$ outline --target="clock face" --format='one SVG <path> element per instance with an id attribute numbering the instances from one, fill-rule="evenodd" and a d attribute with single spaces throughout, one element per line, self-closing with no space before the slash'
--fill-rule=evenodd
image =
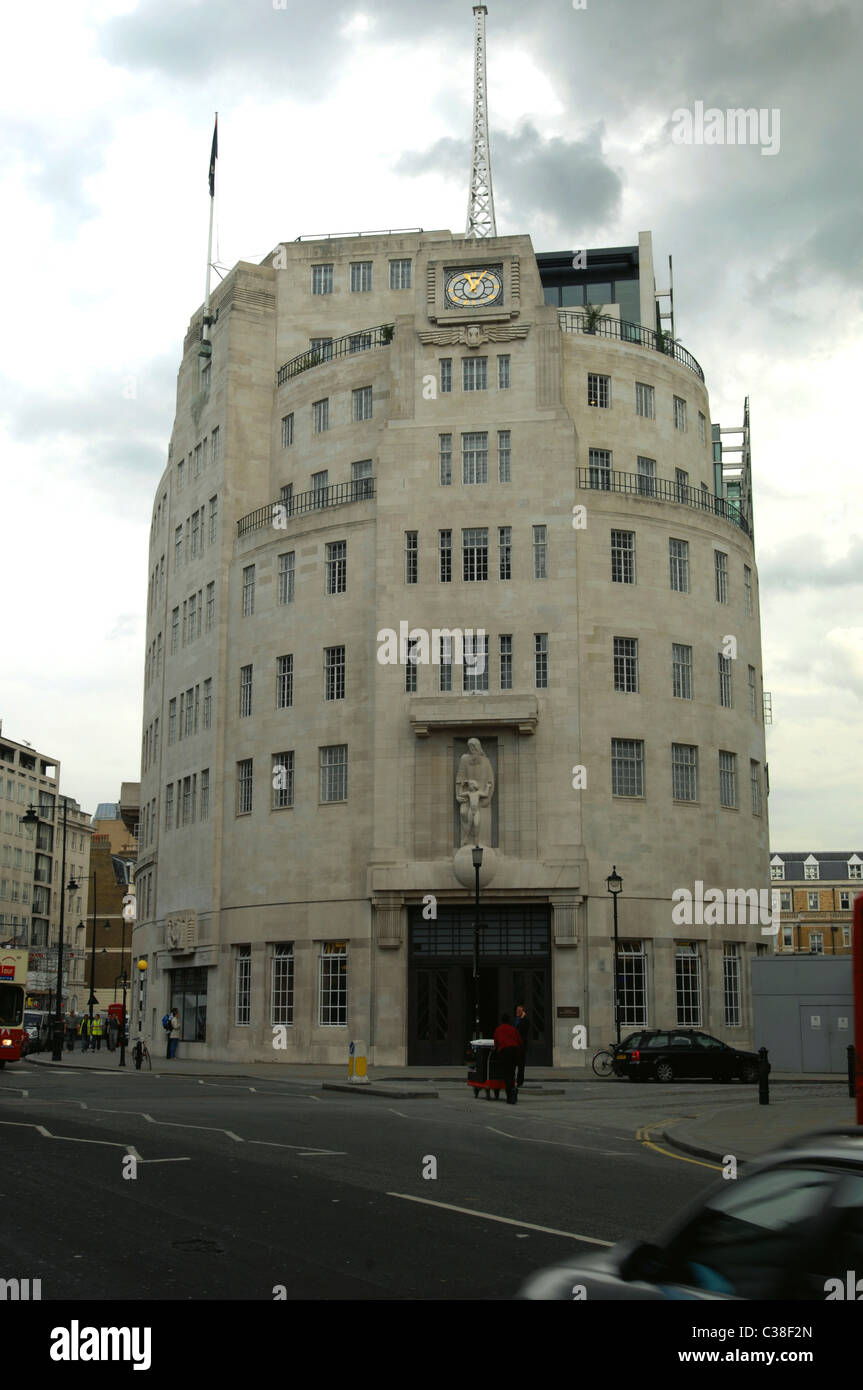
<path id="1" fill-rule="evenodd" d="M 447 306 L 456 308 L 473 307 L 487 307 L 501 303 L 503 295 L 502 267 L 479 267 L 470 269 L 460 269 L 447 272 L 445 295 Z"/>

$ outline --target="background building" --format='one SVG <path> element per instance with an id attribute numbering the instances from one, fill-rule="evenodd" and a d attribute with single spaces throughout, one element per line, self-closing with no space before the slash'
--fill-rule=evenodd
<path id="1" fill-rule="evenodd" d="M 853 905 L 854 896 L 863 890 L 863 852 L 775 852 L 770 859 L 771 887 L 780 893 L 781 929 L 775 943 L 775 950 L 782 953 L 809 954 L 850 954 Z"/>
<path id="2" fill-rule="evenodd" d="M 614 864 L 620 873 L 618 976 L 622 1025 L 691 1023 L 747 1046 L 753 1033 L 748 961 L 769 940 L 758 923 L 675 926 L 671 893 L 704 885 L 755 890 L 767 880 L 768 847 L 759 600 L 746 467 L 724 468 L 701 367 L 659 320 L 649 233 L 634 247 L 589 251 L 581 270 L 570 252 L 536 256 L 526 235 L 471 239 L 438 230 L 289 242 L 257 266 L 240 262 L 217 289 L 207 327 L 199 310 L 186 334 L 168 464 L 156 491 L 151 530 L 135 953 L 150 963 L 138 1018 L 150 1037 L 168 1006 L 180 1007 L 184 1041 L 207 1056 L 342 1061 L 350 1037 L 366 1038 L 375 1062 L 457 1062 L 472 1031 L 473 875 L 453 871 L 462 831 L 454 783 L 470 737 L 480 738 L 495 786 L 483 819 L 481 1019 L 488 1032 L 502 1008 L 524 1001 L 533 1022 L 533 1059 L 579 1067 L 590 1055 L 573 1047 L 573 1026 L 586 1023 L 589 1049 L 613 1036 L 612 902 L 605 881 Z M 455 664 L 440 632 L 480 631 L 481 670 Z M 386 631 L 404 635 L 397 665 L 380 661 Z M 273 1025 L 285 1025 L 287 1048 L 273 1051 Z"/>

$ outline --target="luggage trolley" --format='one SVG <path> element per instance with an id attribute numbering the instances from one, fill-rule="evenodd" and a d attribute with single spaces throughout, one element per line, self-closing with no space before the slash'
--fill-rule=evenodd
<path id="1" fill-rule="evenodd" d="M 468 1083 L 473 1089 L 475 1098 L 479 1098 L 480 1092 L 484 1090 L 488 1101 L 493 1097 L 497 1101 L 505 1085 L 495 1054 L 495 1045 L 493 1039 L 475 1039 L 468 1044 L 473 1053 L 473 1061 L 467 1076 Z"/>

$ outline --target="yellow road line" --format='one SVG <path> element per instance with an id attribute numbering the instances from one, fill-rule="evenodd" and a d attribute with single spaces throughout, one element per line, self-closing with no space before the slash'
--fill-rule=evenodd
<path id="1" fill-rule="evenodd" d="M 637 1130 L 636 1137 L 643 1145 L 665 1156 L 700 1166 L 704 1166 L 716 1171 L 723 1171 L 722 1166 L 711 1162 L 678 1154 L 663 1148 L 650 1139 L 650 1129 L 645 1126 Z M 675 1123 L 674 1119 L 658 1122 L 656 1126 Z"/>

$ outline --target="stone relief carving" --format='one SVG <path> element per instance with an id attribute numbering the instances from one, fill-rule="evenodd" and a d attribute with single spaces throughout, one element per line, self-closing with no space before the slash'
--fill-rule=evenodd
<path id="1" fill-rule="evenodd" d="M 437 345 L 441 346 L 461 344 L 471 348 L 476 348 L 487 342 L 503 342 L 526 338 L 531 325 L 498 325 L 484 324 L 461 325 L 433 330 L 420 331 L 418 335 L 423 345 Z"/>
<path id="2" fill-rule="evenodd" d="M 491 805 L 495 789 L 495 780 L 490 760 L 484 752 L 479 738 L 469 738 L 468 751 L 460 758 L 455 783 L 455 795 L 460 807 L 461 846 L 490 846 L 492 837 L 492 818 Z"/>

